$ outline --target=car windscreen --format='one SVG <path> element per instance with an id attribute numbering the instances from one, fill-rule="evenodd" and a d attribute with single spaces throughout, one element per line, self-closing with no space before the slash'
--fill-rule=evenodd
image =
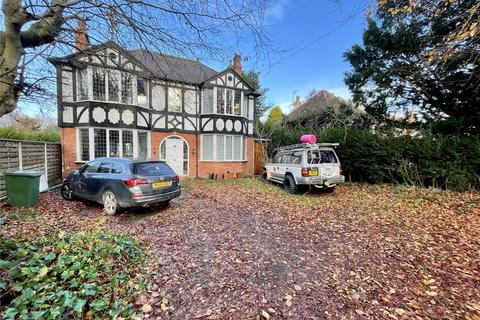
<path id="1" fill-rule="evenodd" d="M 148 162 L 144 163 L 138 163 L 134 165 L 133 170 L 132 170 L 134 174 L 142 176 L 164 176 L 175 175 L 174 171 L 166 164 L 161 162 Z"/>

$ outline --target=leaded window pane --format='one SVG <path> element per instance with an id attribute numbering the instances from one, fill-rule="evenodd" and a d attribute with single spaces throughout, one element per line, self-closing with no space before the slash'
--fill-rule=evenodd
<path id="1" fill-rule="evenodd" d="M 123 157 L 133 157 L 133 132 L 129 130 L 124 130 L 122 133 L 122 141 Z"/>
<path id="2" fill-rule="evenodd" d="M 121 102 L 127 104 L 133 104 L 133 75 L 129 73 L 125 72 L 122 72 L 121 75 Z"/>
<path id="3" fill-rule="evenodd" d="M 80 138 L 79 136 L 80 148 L 80 161 L 88 161 L 90 160 L 89 151 L 89 129 L 80 129 L 79 132 Z"/>
<path id="4" fill-rule="evenodd" d="M 233 139 L 233 160 L 242 160 L 241 157 L 241 136 L 234 136 Z"/>
<path id="5" fill-rule="evenodd" d="M 225 149 L 226 147 L 226 151 L 225 153 L 226 155 L 225 160 L 233 160 L 232 147 L 233 141 L 232 136 L 226 136 L 225 143 L 226 141 Z"/>
<path id="6" fill-rule="evenodd" d="M 217 88 L 217 113 L 222 114 L 226 113 L 225 112 L 225 89 L 223 88 Z"/>
<path id="7" fill-rule="evenodd" d="M 203 92 L 203 102 L 202 100 L 203 113 L 213 113 L 213 89 L 204 89 Z"/>
<path id="8" fill-rule="evenodd" d="M 109 156 L 112 157 L 120 157 L 119 142 L 119 131 L 117 130 L 110 130 L 109 133 Z"/>
<path id="9" fill-rule="evenodd" d="M 232 102 L 233 97 L 232 96 L 233 90 L 229 89 L 227 89 L 226 92 L 226 114 L 232 114 Z"/>
<path id="10" fill-rule="evenodd" d="M 168 110 L 172 112 L 182 112 L 182 90 L 179 88 L 175 88 L 169 87 L 168 90 Z"/>
<path id="11" fill-rule="evenodd" d="M 200 157 L 204 160 L 213 160 L 213 135 L 203 135 L 202 142 L 202 157 Z"/>
<path id="12" fill-rule="evenodd" d="M 119 79 L 117 71 L 109 71 L 108 74 L 108 100 L 111 101 L 118 102 L 119 100 Z"/>
<path id="13" fill-rule="evenodd" d="M 234 105 L 233 107 L 234 115 L 240 116 L 241 114 L 241 91 L 237 90 L 235 90 L 234 93 Z"/>
<path id="14" fill-rule="evenodd" d="M 84 69 L 79 69 L 77 70 L 78 74 L 78 100 L 88 100 L 88 72 L 87 68 L 82 68 Z"/>
<path id="15" fill-rule="evenodd" d="M 107 153 L 106 146 L 107 143 L 106 138 L 106 129 L 94 129 L 94 157 L 97 158 L 102 157 L 106 157 Z"/>
<path id="16" fill-rule="evenodd" d="M 147 81 L 143 78 L 138 77 L 140 78 L 137 78 L 137 99 L 139 107 L 148 108 L 148 90 Z"/>
<path id="17" fill-rule="evenodd" d="M 225 160 L 225 136 L 223 135 L 217 135 L 216 138 L 216 160 L 221 161 Z"/>
<path id="18" fill-rule="evenodd" d="M 92 69 L 92 73 L 93 95 L 93 100 L 104 101 L 105 101 L 106 85 L 105 83 L 106 79 L 105 68 L 95 67 Z"/>
<path id="19" fill-rule="evenodd" d="M 139 157 L 142 158 L 146 158 L 148 153 L 148 139 L 147 132 L 138 132 L 138 149 Z"/>

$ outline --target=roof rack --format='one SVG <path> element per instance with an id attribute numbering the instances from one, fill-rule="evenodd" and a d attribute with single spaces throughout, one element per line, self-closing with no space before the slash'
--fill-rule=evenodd
<path id="1" fill-rule="evenodd" d="M 279 147 L 274 150 L 275 151 L 285 151 L 297 149 L 303 149 L 315 147 L 335 147 L 339 146 L 339 143 L 321 143 L 311 144 L 305 143 L 307 144 L 297 144 Z"/>

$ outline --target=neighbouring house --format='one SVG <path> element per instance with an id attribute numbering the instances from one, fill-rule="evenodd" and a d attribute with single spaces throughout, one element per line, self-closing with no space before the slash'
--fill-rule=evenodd
<path id="1" fill-rule="evenodd" d="M 254 164 L 254 106 L 258 93 L 241 77 L 241 61 L 239 55 L 235 55 L 232 65 L 219 72 L 197 61 L 144 50 L 127 50 L 112 41 L 89 47 L 87 38 L 77 36 L 77 52 L 64 57 L 57 57 L 48 59 L 56 67 L 57 75 L 58 124 L 61 130 L 63 173 L 71 171 L 87 161 L 100 157 L 143 157 L 164 160 L 180 175 L 195 177 L 228 177 L 253 174 Z"/>

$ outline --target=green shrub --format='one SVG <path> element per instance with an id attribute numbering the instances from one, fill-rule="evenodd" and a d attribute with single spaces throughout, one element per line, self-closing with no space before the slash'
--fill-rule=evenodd
<path id="1" fill-rule="evenodd" d="M 23 140 L 37 141 L 56 142 L 60 142 L 60 136 L 58 131 L 50 130 L 46 131 L 32 132 L 19 130 L 11 127 L 7 127 L 5 128 L 0 128 L 0 138 L 8 139 Z"/>
<path id="2" fill-rule="evenodd" d="M 126 236 L 109 234 L 92 233 L 60 234 L 35 242 L 12 245 L 12 240 L 2 241 L 0 247 L 7 245 L 11 253 L 7 258 L 3 249 L 0 268 L 6 270 L 7 277 L 0 285 L 5 290 L 1 295 L 12 299 L 4 313 L 4 319 L 57 319 L 90 318 L 113 319 L 117 317 L 131 318 L 135 316 L 132 310 L 132 304 L 136 297 L 136 293 L 143 288 L 142 271 L 145 259 L 145 255 L 138 242 Z"/>

